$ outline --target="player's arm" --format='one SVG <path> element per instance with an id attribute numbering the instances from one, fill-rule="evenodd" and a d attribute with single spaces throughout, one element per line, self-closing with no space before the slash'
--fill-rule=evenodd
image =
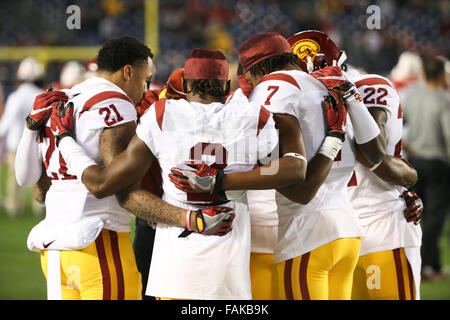
<path id="1" fill-rule="evenodd" d="M 347 115 L 345 106 L 341 100 L 335 100 L 334 105 L 330 96 L 326 97 L 323 105 L 327 128 L 327 135 L 321 147 L 316 155 L 309 161 L 305 180 L 284 188 L 277 188 L 279 192 L 292 201 L 302 204 L 307 204 L 312 200 L 327 177 L 332 166 L 333 162 L 339 151 L 345 138 L 345 133 L 346 119 Z"/>
<path id="2" fill-rule="evenodd" d="M 395 185 L 399 185 L 404 187 L 408 187 L 414 185 L 418 179 L 418 175 L 416 170 L 411 166 L 403 159 L 395 156 L 386 155 L 381 163 L 381 164 L 371 170 L 378 176 L 378 177 L 385 181 Z M 358 148 L 356 154 L 357 161 L 364 165 L 366 167 L 370 169 L 371 165 L 367 161 Z"/>
<path id="3" fill-rule="evenodd" d="M 189 165 L 195 170 L 187 170 L 176 168 L 171 169 L 170 179 L 178 189 L 190 193 L 195 193 L 208 192 L 214 195 L 224 197 L 224 191 L 229 190 L 255 190 L 272 189 L 292 184 L 304 179 L 307 165 L 306 156 L 302 133 L 297 119 L 291 115 L 283 114 L 273 115 L 275 126 L 279 131 L 278 139 L 273 142 L 278 145 L 267 158 L 274 158 L 276 159 L 253 170 L 245 172 L 238 172 L 225 175 L 222 170 L 214 168 L 202 163 L 193 163 Z M 284 156 L 277 159 L 280 154 Z"/>
<path id="4" fill-rule="evenodd" d="M 302 132 L 297 119 L 293 116 L 285 114 L 274 114 L 273 117 L 276 127 L 279 131 L 279 153 L 282 157 L 251 171 L 232 173 L 223 176 L 222 190 L 260 190 L 278 188 L 292 184 L 305 179 L 307 163 L 306 160 L 306 153 L 303 140 Z M 289 156 L 289 154 L 294 154 L 301 155 L 301 157 Z"/>
<path id="5" fill-rule="evenodd" d="M 329 90 L 330 96 L 335 100 L 342 99 L 345 103 L 347 107 L 347 111 L 352 123 L 356 143 L 358 144 L 363 155 L 372 166 L 378 164 L 383 160 L 385 152 L 385 144 L 383 145 L 383 140 L 380 136 L 380 129 L 365 105 L 355 85 L 351 82 L 347 80 L 340 67 L 330 66 L 319 70 L 311 75 L 323 83 Z"/>
<path id="6" fill-rule="evenodd" d="M 393 156 L 385 155 L 382 161 L 379 165 L 372 166 L 363 155 L 360 144 L 357 147 L 357 160 L 365 166 L 372 170 L 376 175 L 385 181 L 397 185 L 407 187 L 412 185 L 418 180 L 417 171 L 406 163 L 403 159 Z M 384 109 L 376 107 L 370 107 L 369 111 L 380 129 L 380 133 L 378 137 L 374 139 L 374 144 L 378 144 L 378 147 L 385 149 L 388 139 L 386 130 L 387 114 Z"/>
<path id="7" fill-rule="evenodd" d="M 41 178 L 42 172 L 46 172 L 42 168 L 42 157 L 39 151 L 38 140 L 39 132 L 45 125 L 51 114 L 54 107 L 60 103 L 67 102 L 68 98 L 63 91 L 48 91 L 41 94 L 36 97 L 31 111 L 26 118 L 26 125 L 24 129 L 17 149 L 15 161 L 15 174 L 18 185 L 24 187 L 32 186 L 34 184 Z"/>
<path id="8" fill-rule="evenodd" d="M 46 194 L 51 185 L 51 180 L 46 174 L 44 169 L 43 168 L 41 178 L 36 182 L 38 183 L 34 184 L 32 188 L 33 198 L 40 203 L 43 204 L 45 203 Z"/>
<path id="9" fill-rule="evenodd" d="M 153 156 L 143 141 L 134 135 L 136 126 L 134 122 L 128 122 L 128 123 L 110 128 L 104 130 L 100 138 L 100 146 L 103 163 L 107 167 L 91 166 L 84 170 L 81 177 L 82 181 L 91 193 L 98 198 L 103 198 L 114 194 L 121 190 L 134 184 L 139 181 L 145 175 L 153 160 Z"/>
<path id="10" fill-rule="evenodd" d="M 386 128 L 387 114 L 385 110 L 380 108 L 373 107 L 367 109 L 380 130 L 380 133 L 374 138 L 368 142 L 361 144 L 357 144 L 359 149 L 366 158 L 373 166 L 383 161 L 383 156 L 386 154 L 387 136 Z"/>

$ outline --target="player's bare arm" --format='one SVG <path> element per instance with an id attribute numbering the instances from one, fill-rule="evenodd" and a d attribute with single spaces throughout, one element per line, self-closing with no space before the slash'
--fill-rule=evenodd
<path id="1" fill-rule="evenodd" d="M 45 171 L 45 168 L 43 166 L 41 177 L 37 182 L 38 183 L 34 184 L 32 188 L 33 198 L 40 203 L 43 204 L 45 203 L 46 194 L 51 185 L 51 180 L 47 175 Z"/>
<path id="2" fill-rule="evenodd" d="M 415 184 L 418 178 L 417 172 L 414 168 L 410 166 L 401 158 L 394 156 L 386 155 L 380 165 L 373 170 L 373 171 L 378 177 L 387 182 L 405 187 L 411 186 Z M 358 162 L 359 162 L 368 168 L 372 167 L 358 149 L 356 151 L 356 158 Z"/>
<path id="3" fill-rule="evenodd" d="M 376 137 L 368 142 L 363 144 L 359 144 L 358 147 L 364 156 L 372 165 L 372 166 L 383 161 L 383 157 L 386 153 L 387 135 L 385 125 L 386 127 L 387 116 L 386 111 L 380 108 L 373 107 L 368 109 L 373 118 L 377 124 L 380 130 L 380 134 Z"/>
<path id="4" fill-rule="evenodd" d="M 164 223 L 179 226 L 185 226 L 186 213 L 184 209 L 170 205 L 166 202 L 161 200 L 160 198 L 146 190 L 141 188 L 138 186 L 133 186 L 118 192 L 116 195 L 120 205 L 125 209 L 129 211 L 139 218 L 156 223 Z"/>
<path id="5" fill-rule="evenodd" d="M 81 179 L 90 192 L 96 197 L 101 198 L 113 195 L 123 189 L 131 186 L 139 182 L 148 170 L 154 158 L 153 155 L 144 142 L 134 135 L 134 125 L 128 125 L 128 128 L 117 128 L 122 126 L 120 126 L 106 130 L 105 135 L 102 133 L 101 143 L 102 157 L 107 167 L 91 166 L 84 170 Z M 134 136 L 129 143 L 127 148 L 126 144 L 123 150 L 120 145 L 125 145 L 127 138 L 118 137 L 117 132 L 123 130 L 133 132 Z"/>
<path id="6" fill-rule="evenodd" d="M 279 188 L 296 183 L 305 179 L 307 163 L 306 162 L 306 153 L 301 129 L 296 118 L 290 115 L 284 114 L 274 114 L 273 116 L 276 126 L 279 131 L 279 142 L 281 158 L 250 171 L 246 172 L 241 172 L 224 175 L 223 184 L 222 186 L 223 190 L 259 190 Z M 303 159 L 292 156 L 283 156 L 291 153 L 298 154 L 304 157 Z M 266 173 L 272 172 L 271 168 L 278 168 L 271 174 Z"/>
<path id="7" fill-rule="evenodd" d="M 127 122 L 127 123 L 117 126 L 109 128 L 105 128 L 102 133 L 100 137 L 101 154 L 104 166 L 108 166 L 113 159 L 126 149 L 129 143 L 135 134 L 136 126 L 135 122 Z"/>
<path id="8" fill-rule="evenodd" d="M 405 162 L 401 158 L 385 154 L 382 162 L 377 167 L 373 169 L 373 172 L 383 180 L 396 185 L 407 187 L 412 185 L 418 180 L 417 171 Z M 380 135 L 373 139 L 373 144 L 372 149 L 378 150 L 385 149 L 388 137 L 387 136 L 386 127 L 387 115 L 385 110 L 381 108 L 373 107 L 368 110 L 376 122 L 380 129 Z M 363 156 L 362 144 L 357 147 L 357 160 L 368 168 L 372 167 L 365 157 L 365 152 Z"/>

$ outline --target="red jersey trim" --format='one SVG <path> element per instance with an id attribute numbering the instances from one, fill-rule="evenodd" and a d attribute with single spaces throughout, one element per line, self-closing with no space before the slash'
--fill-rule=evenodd
<path id="1" fill-rule="evenodd" d="M 261 83 L 265 81 L 274 80 L 278 80 L 287 82 L 293 85 L 299 89 L 300 91 L 301 89 L 299 85 L 295 79 L 291 76 L 286 74 L 280 73 L 274 73 L 276 74 L 271 74 L 264 76 L 260 82 Z"/>
<path id="2" fill-rule="evenodd" d="M 351 178 L 349 181 L 347 186 L 350 187 L 357 186 L 357 180 L 356 173 L 354 170 Z"/>
<path id="3" fill-rule="evenodd" d="M 162 126 L 164 115 L 165 107 L 165 103 L 166 101 L 164 97 L 163 99 L 159 100 L 155 103 L 155 109 L 157 122 L 160 129 L 162 130 Z"/>
<path id="4" fill-rule="evenodd" d="M 94 96 L 87 100 L 79 114 L 78 118 L 80 118 L 82 114 L 86 111 L 87 111 L 95 105 L 103 101 L 110 99 L 116 98 L 125 100 L 133 104 L 134 106 L 134 104 L 130 98 L 126 95 L 116 91 L 106 91 L 98 94 Z"/>
<path id="5" fill-rule="evenodd" d="M 270 113 L 267 109 L 262 106 L 261 106 L 259 115 L 257 132 L 257 136 L 258 136 L 260 132 L 264 127 L 268 121 L 270 117 Z"/>
<path id="6" fill-rule="evenodd" d="M 360 80 L 355 83 L 356 87 L 366 86 L 379 85 L 386 85 L 392 87 L 390 88 L 394 88 L 388 81 L 382 78 L 374 77 L 370 78 Z"/>

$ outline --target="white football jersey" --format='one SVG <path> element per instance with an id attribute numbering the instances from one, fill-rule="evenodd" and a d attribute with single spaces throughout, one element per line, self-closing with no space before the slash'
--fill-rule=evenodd
<path id="1" fill-rule="evenodd" d="M 39 144 L 47 174 L 52 180 L 51 186 L 47 193 L 45 202 L 46 208 L 46 217 L 40 224 L 39 229 L 58 230 L 55 226 L 59 226 L 61 231 L 85 220 L 99 220 L 105 229 L 121 232 L 130 232 L 131 214 L 119 206 L 116 196 L 111 196 L 101 199 L 95 198 L 80 181 L 80 177 L 76 177 L 66 166 L 64 159 L 55 144 L 55 139 L 50 128 L 50 120 L 39 136 Z M 123 124 L 138 119 L 133 103 L 123 90 L 108 80 L 98 77 L 93 77 L 71 88 L 67 93 L 70 102 L 74 103 L 74 137 L 78 144 L 83 147 L 88 156 L 95 160 L 98 165 L 102 165 L 100 146 L 100 136 L 103 129 Z M 67 250 L 67 244 L 58 248 L 59 241 L 55 241 L 50 248 Z M 82 243 L 86 245 L 80 234 L 80 242 L 73 245 L 73 249 L 79 249 Z M 64 234 L 58 235 L 54 234 L 53 238 L 64 237 Z M 33 242 L 40 243 L 37 235 Z"/>
<path id="2" fill-rule="evenodd" d="M 275 198 L 275 189 L 270 190 L 248 190 L 247 193 L 248 206 L 251 220 L 251 226 L 252 230 L 251 237 L 251 252 L 268 253 L 273 253 L 276 240 L 278 221 L 277 208 Z M 241 88 L 237 88 L 227 99 L 227 103 L 232 100 L 237 103 L 248 103 L 248 99 L 244 94 Z"/>
<path id="3" fill-rule="evenodd" d="M 402 212 L 405 208 L 405 201 L 400 196 L 405 188 L 391 184 L 383 180 L 363 165 L 357 163 L 355 171 L 355 181 L 349 189 L 353 208 L 358 214 L 366 235 L 361 244 L 361 255 L 373 252 L 388 250 L 400 247 L 421 245 L 421 228 L 411 223 L 407 223 Z M 402 137 L 403 119 L 400 99 L 392 83 L 387 79 L 378 75 L 369 74 L 365 75 L 355 76 L 349 78 L 357 87 L 367 108 L 382 108 L 387 112 L 386 131 L 388 139 L 385 153 L 392 156 L 402 157 Z"/>
<path id="4" fill-rule="evenodd" d="M 277 245 L 275 251 L 275 263 L 301 255 L 329 242 L 340 238 L 351 237 L 359 237 L 361 233 L 358 221 L 351 207 L 349 196 L 347 192 L 347 185 L 352 175 L 355 164 L 355 156 L 352 147 L 352 132 L 347 128 L 347 134 L 340 153 L 337 156 L 327 177 L 314 198 L 306 205 L 302 205 L 289 200 L 278 192 L 276 194 L 279 224 Z M 273 113 L 288 114 L 297 118 L 302 131 L 308 162 L 315 156 L 323 142 L 326 134 L 325 122 L 322 105 L 324 98 L 328 93 L 327 89 L 316 79 L 304 72 L 297 70 L 277 71 L 265 76 L 254 89 L 250 97 L 250 101 L 258 102 Z"/>
<path id="5" fill-rule="evenodd" d="M 219 200 L 207 194 L 189 195 L 177 189 L 170 181 L 168 176 L 172 167 L 185 167 L 184 161 L 194 160 L 223 169 L 225 173 L 239 172 L 252 170 L 257 161 L 268 155 L 278 143 L 278 136 L 271 114 L 266 109 L 251 103 L 244 104 L 232 102 L 225 104 L 217 103 L 205 104 L 190 102 L 179 100 L 160 100 L 141 117 L 137 130 L 137 135 L 149 148 L 158 160 L 162 171 L 164 195 L 163 199 L 171 204 L 190 209 L 204 208 L 206 204 Z M 233 222 L 233 231 L 225 236 L 207 236 L 194 233 L 185 238 L 179 238 L 182 228 L 158 223 L 146 295 L 183 299 L 251 299 L 251 290 L 249 274 L 250 238 L 250 222 L 245 191 L 226 191 L 228 201 L 224 206 L 232 207 L 236 216 Z"/>

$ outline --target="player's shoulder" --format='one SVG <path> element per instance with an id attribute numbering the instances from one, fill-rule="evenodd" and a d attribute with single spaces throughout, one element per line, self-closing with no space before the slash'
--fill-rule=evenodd
<path id="1" fill-rule="evenodd" d="M 71 100 L 74 103 L 75 111 L 81 114 L 87 111 L 101 108 L 106 104 L 114 104 L 115 108 L 120 109 L 134 109 L 134 104 L 130 97 L 121 89 L 110 81 L 97 77 L 93 77 L 75 86 L 70 90 Z"/>
<path id="2" fill-rule="evenodd" d="M 255 101 L 245 100 L 231 99 L 231 100 L 225 103 L 224 111 L 230 114 L 238 116 L 253 115 L 257 114 L 259 113 L 262 106 L 258 103 Z"/>
<path id="3" fill-rule="evenodd" d="M 358 88 L 366 86 L 383 86 L 388 87 L 394 90 L 395 92 L 395 88 L 391 81 L 387 78 L 383 76 L 376 74 L 360 74 L 360 75 L 356 77 L 352 80 L 356 86 Z"/>
<path id="4" fill-rule="evenodd" d="M 275 86 L 283 90 L 283 91 L 288 90 L 292 92 L 300 94 L 304 88 L 305 83 L 309 81 L 308 74 L 300 70 L 279 70 L 266 75 L 262 78 L 258 84 L 254 89 L 258 91 L 265 90 L 269 87 L 273 87 Z"/>
<path id="5" fill-rule="evenodd" d="M 359 76 L 354 83 L 361 95 L 363 99 L 364 104 L 368 107 L 379 107 L 384 109 L 391 114 L 397 114 L 398 112 L 400 100 L 399 96 L 394 86 L 390 80 L 383 76 L 376 74 L 365 74 Z"/>

